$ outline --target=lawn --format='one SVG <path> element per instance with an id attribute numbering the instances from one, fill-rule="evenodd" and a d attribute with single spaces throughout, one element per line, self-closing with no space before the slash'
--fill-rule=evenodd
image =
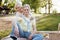
<path id="1" fill-rule="evenodd" d="M 42 31 L 57 31 L 58 29 L 58 23 L 60 23 L 60 15 L 58 14 L 51 14 L 45 17 L 41 18 L 40 17 L 37 21 L 37 30 Z"/>

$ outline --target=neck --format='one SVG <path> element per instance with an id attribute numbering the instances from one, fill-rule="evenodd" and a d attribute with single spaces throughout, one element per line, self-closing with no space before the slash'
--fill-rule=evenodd
<path id="1" fill-rule="evenodd" d="M 25 15 L 25 17 L 29 18 L 29 15 Z"/>
<path id="2" fill-rule="evenodd" d="M 23 12 L 18 11 L 21 13 Z"/>
<path id="3" fill-rule="evenodd" d="M 17 11 L 15 11 L 21 13 L 23 12 Z"/>
<path id="4" fill-rule="evenodd" d="M 21 14 L 23 12 L 16 11 L 19 12 Z"/>

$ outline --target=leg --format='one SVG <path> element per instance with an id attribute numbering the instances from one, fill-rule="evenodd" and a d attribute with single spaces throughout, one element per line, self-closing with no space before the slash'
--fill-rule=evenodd
<path id="1" fill-rule="evenodd" d="M 13 40 L 17 40 L 17 39 L 14 34 L 14 31 L 15 27 L 13 25 L 12 30 L 11 34 L 10 32 L 10 36 Z"/>
<path id="2" fill-rule="evenodd" d="M 24 38 L 27 38 L 28 40 L 28 36 L 29 37 L 31 33 L 29 32 L 24 32 Z"/>
<path id="3" fill-rule="evenodd" d="M 32 38 L 32 40 L 43 40 L 43 38 L 44 38 L 42 34 L 35 34 Z"/>
<path id="4" fill-rule="evenodd" d="M 15 28 L 16 27 L 12 26 L 12 33 L 11 31 L 10 36 L 16 36 L 14 34 L 14 30 Z"/>
<path id="5" fill-rule="evenodd" d="M 20 24 L 17 22 L 17 24 L 19 32 L 20 37 L 24 37 L 24 33 L 22 29 L 21 28 Z"/>

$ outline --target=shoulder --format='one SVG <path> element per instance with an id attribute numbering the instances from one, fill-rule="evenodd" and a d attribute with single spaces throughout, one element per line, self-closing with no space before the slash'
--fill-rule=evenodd
<path id="1" fill-rule="evenodd" d="M 17 21 L 16 15 L 13 19 L 12 17 L 12 23 L 16 23 Z"/>

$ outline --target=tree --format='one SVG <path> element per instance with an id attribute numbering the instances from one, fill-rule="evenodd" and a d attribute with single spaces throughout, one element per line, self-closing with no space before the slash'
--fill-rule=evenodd
<path id="1" fill-rule="evenodd" d="M 48 11 L 48 13 L 50 14 L 50 8 L 52 7 L 52 0 L 42 0 L 42 2 L 41 2 L 41 7 L 45 7 L 45 13 L 47 13 L 47 11 Z M 47 7 L 47 5 L 49 6 Z M 47 10 L 48 9 L 48 10 Z"/>
<path id="2" fill-rule="evenodd" d="M 24 0 L 23 4 L 29 4 L 31 8 L 32 9 L 36 10 L 33 12 L 37 13 L 37 12 L 40 6 L 40 9 L 42 7 L 46 7 L 47 3 L 47 0 Z"/>
<path id="3" fill-rule="evenodd" d="M 2 0 L 0 0 L 0 7 L 1 5 Z"/>
<path id="4" fill-rule="evenodd" d="M 50 15 L 50 9 L 52 6 L 52 0 L 48 0 L 48 12 Z"/>
<path id="5" fill-rule="evenodd" d="M 16 2 L 16 0 L 2 0 L 1 4 L 2 4 L 1 8 L 2 6 L 3 10 L 1 10 L 1 12 L 5 10 L 4 14 L 8 14 L 10 13 L 8 12 L 13 12 L 15 10 L 13 9 Z M 5 12 L 6 12 L 7 13 L 5 13 Z"/>
<path id="6" fill-rule="evenodd" d="M 36 14 L 37 12 L 37 10 L 40 6 L 40 0 L 24 0 L 23 4 L 29 4 L 32 10 L 33 9 L 34 9 Z"/>
<path id="7" fill-rule="evenodd" d="M 40 4 L 42 8 L 45 7 L 45 13 L 47 13 L 47 6 L 48 2 L 47 4 L 48 0 L 42 0 Z"/>

